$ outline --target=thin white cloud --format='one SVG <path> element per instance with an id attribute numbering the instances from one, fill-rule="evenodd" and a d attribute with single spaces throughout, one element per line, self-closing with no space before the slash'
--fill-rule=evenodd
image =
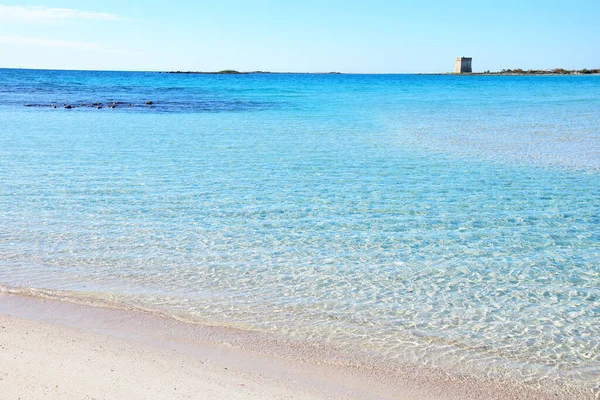
<path id="1" fill-rule="evenodd" d="M 81 50 L 110 50 L 109 48 L 99 43 L 79 41 L 50 39 L 36 37 L 14 36 L 0 36 L 0 44 L 4 44 L 20 46 L 29 46 L 72 49 Z"/>
<path id="2" fill-rule="evenodd" d="M 41 23 L 50 22 L 61 22 L 73 20 L 119 21 L 127 19 L 114 14 L 101 12 L 93 12 L 62 8 L 49 8 L 41 6 L 13 6 L 0 4 L 0 21 L 9 22 Z"/>

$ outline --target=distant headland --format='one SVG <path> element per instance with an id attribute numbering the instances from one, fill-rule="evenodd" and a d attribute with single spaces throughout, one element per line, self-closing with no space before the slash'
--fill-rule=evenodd
<path id="1" fill-rule="evenodd" d="M 455 65 L 453 74 L 485 75 L 581 75 L 600 74 L 600 69 L 589 69 L 569 70 L 561 68 L 549 69 L 551 70 L 532 69 L 524 70 L 520 68 L 516 69 L 502 69 L 501 71 L 493 72 L 489 70 L 482 72 L 473 72 L 472 67 L 472 57 L 457 57 L 455 60 Z"/>
<path id="2" fill-rule="evenodd" d="M 268 72 L 261 71 L 247 72 L 242 72 L 235 70 L 224 70 L 220 71 L 169 71 L 164 73 L 175 74 L 213 74 L 234 75 L 242 74 L 257 73 L 270 73 Z"/>
<path id="3" fill-rule="evenodd" d="M 282 72 L 260 71 L 256 71 L 242 72 L 235 70 L 223 70 L 221 71 L 212 72 L 208 71 L 207 72 L 201 71 L 169 71 L 163 73 L 174 74 L 205 74 L 214 75 L 218 74 L 229 75 L 258 74 L 341 74 L 341 72 L 323 72 L 319 73 L 287 72 Z"/>
<path id="4" fill-rule="evenodd" d="M 485 71 L 486 72 L 474 73 L 480 75 L 581 75 L 600 74 L 600 69 L 590 69 L 570 70 L 559 68 L 548 70 L 530 69 L 526 70 L 520 69 L 503 69 L 497 72 Z"/>

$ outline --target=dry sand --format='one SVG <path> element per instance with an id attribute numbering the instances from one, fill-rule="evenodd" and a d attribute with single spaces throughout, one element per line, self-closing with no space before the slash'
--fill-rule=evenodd
<path id="1" fill-rule="evenodd" d="M 544 399 L 571 398 L 533 389 L 468 378 L 453 378 L 410 368 L 393 371 L 358 365 L 344 361 L 344 355 L 330 349 L 285 341 L 261 333 L 185 323 L 144 313 L 103 308 L 24 296 L 18 296 L 0 293 L 0 399 L 220 399 Z"/>

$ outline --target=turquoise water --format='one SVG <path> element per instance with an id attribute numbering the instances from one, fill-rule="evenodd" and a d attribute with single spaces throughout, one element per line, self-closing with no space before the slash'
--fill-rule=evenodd
<path id="1" fill-rule="evenodd" d="M 0 284 L 7 287 L 38 288 L 93 294 L 195 320 L 208 321 L 275 332 L 286 337 L 328 343 L 342 348 L 367 350 L 387 360 L 437 366 L 457 373 L 468 369 L 491 376 L 505 375 L 528 381 L 564 380 L 598 389 L 600 363 L 600 76 L 517 77 L 385 75 L 176 75 L 152 73 L 0 70 Z M 80 105 L 102 101 L 103 109 Z M 62 104 L 77 106 L 67 111 Z"/>

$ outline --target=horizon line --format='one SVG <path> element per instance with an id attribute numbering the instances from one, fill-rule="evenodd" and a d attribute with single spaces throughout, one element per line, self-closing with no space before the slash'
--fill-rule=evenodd
<path id="1" fill-rule="evenodd" d="M 351 72 L 329 71 L 316 71 L 312 72 L 302 71 L 273 71 L 263 70 L 241 71 L 230 69 L 215 71 L 172 70 L 145 70 L 125 69 L 121 70 L 115 69 L 81 69 L 59 68 L 40 68 L 18 67 L 0 67 L 0 70 L 20 70 L 43 71 L 61 71 L 84 72 L 116 72 L 149 73 L 159 73 L 179 75 L 241 75 L 262 74 L 266 75 L 270 74 L 325 75 L 462 75 L 466 76 L 473 75 L 543 75 L 545 71 L 555 75 L 561 75 L 558 73 L 552 73 L 553 70 L 563 70 L 567 72 L 577 72 L 585 70 L 598 71 L 600 68 L 562 69 L 564 68 L 540 69 L 503 69 L 499 71 L 492 71 L 488 70 L 484 71 L 468 73 L 456 73 L 452 71 L 440 72 Z M 583 75 L 598 75 L 598 72 L 592 73 Z M 527 74 L 527 71 L 539 72 Z M 523 72 L 512 72 L 519 70 Z M 223 71 L 234 71 L 229 73 Z M 568 73 L 565 75 L 573 75 Z"/>

